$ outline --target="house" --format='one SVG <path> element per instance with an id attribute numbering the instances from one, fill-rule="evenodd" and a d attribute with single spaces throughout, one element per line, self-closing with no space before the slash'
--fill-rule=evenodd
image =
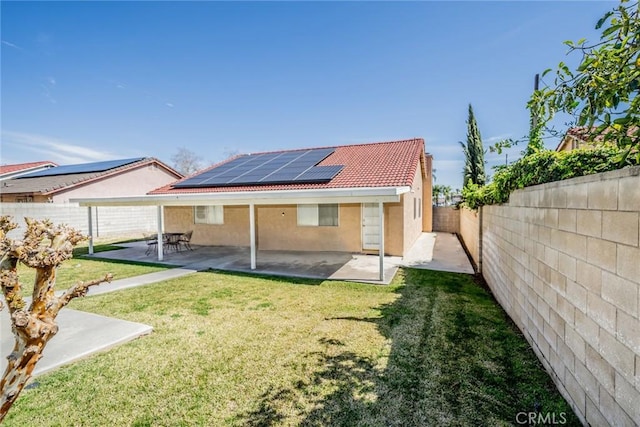
<path id="1" fill-rule="evenodd" d="M 248 246 L 251 250 L 251 268 L 255 270 L 257 250 L 332 251 L 358 253 L 377 253 L 382 261 L 382 254 L 401 256 L 406 254 L 422 233 L 432 229 L 431 156 L 425 153 L 423 138 L 398 141 L 258 153 L 234 157 L 184 179 L 168 184 L 139 197 L 89 198 L 75 200 L 82 206 L 113 206 L 154 205 L 158 207 L 158 233 L 193 230 L 192 245 Z M 162 260 L 162 244 L 157 254 Z"/>
<path id="2" fill-rule="evenodd" d="M 18 176 L 23 175 L 34 172 L 47 169 L 52 167 L 59 166 L 55 163 L 50 161 L 39 161 L 37 162 L 33 162 L 17 164 L 0 165 L 0 181 L 2 180 L 14 178 Z"/>
<path id="3" fill-rule="evenodd" d="M 70 198 L 85 197 L 107 197 L 137 195 L 142 195 L 153 189 L 182 178 L 182 175 L 158 160 L 153 158 L 133 158 L 81 164 L 58 166 L 50 162 L 51 167 L 36 170 L 32 169 L 27 173 L 15 175 L 10 179 L 3 180 L 0 184 L 0 201 L 5 203 L 18 202 L 37 202 L 68 203 Z"/>
<path id="4" fill-rule="evenodd" d="M 584 126 L 582 127 L 574 127 L 569 129 L 556 148 L 556 151 L 568 151 L 580 148 L 592 148 L 610 142 L 605 140 L 608 129 L 600 133 L 596 133 L 596 127 L 589 128 L 589 127 Z M 627 131 L 627 135 L 633 139 L 638 137 L 638 126 L 630 126 Z M 615 141 L 611 141 L 612 144 Z"/>

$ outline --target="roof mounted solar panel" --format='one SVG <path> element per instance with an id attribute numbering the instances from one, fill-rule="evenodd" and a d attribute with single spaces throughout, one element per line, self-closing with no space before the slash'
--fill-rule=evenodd
<path id="1" fill-rule="evenodd" d="M 331 180 L 343 169 L 344 165 L 328 165 L 326 166 L 316 166 L 305 172 L 294 179 L 295 182 L 318 182 L 323 181 L 327 182 Z"/>
<path id="2" fill-rule="evenodd" d="M 176 188 L 198 188 L 228 186 L 262 185 L 273 184 L 293 184 L 303 182 L 325 182 L 331 180 L 344 166 L 333 166 L 329 168 L 315 166 L 334 152 L 334 148 L 318 149 L 300 150 L 276 153 L 267 153 L 242 156 L 172 186 Z M 300 176 L 304 177 L 303 181 L 298 180 Z"/>
<path id="3" fill-rule="evenodd" d="M 17 179 L 41 177 L 75 174 L 92 173 L 102 172 L 120 167 L 146 159 L 143 157 L 135 158 L 114 160 L 80 164 L 58 166 L 24 175 L 15 178 Z"/>

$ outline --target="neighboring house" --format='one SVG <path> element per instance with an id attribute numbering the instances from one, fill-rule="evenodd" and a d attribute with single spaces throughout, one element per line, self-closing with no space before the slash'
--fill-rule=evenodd
<path id="1" fill-rule="evenodd" d="M 55 163 L 50 161 L 41 161 L 37 162 L 33 162 L 17 164 L 0 165 L 0 181 L 2 180 L 14 178 L 23 175 L 57 166 L 59 166 Z"/>
<path id="2" fill-rule="evenodd" d="M 182 175 L 155 158 L 134 158 L 82 164 L 58 166 L 33 172 L 2 181 L 0 185 L 0 201 L 5 203 L 18 202 L 30 202 L 41 203 L 45 202 L 60 203 L 68 203 L 70 198 L 89 197 L 106 197 L 142 195 L 151 190 L 182 178 Z"/>
<path id="3" fill-rule="evenodd" d="M 194 231 L 191 243 L 197 245 L 250 246 L 252 255 L 252 268 L 255 268 L 255 254 L 257 250 L 338 251 L 357 253 L 378 253 L 381 245 L 385 254 L 404 256 L 422 233 L 432 229 L 431 156 L 425 153 L 423 138 L 400 141 L 272 152 L 237 156 L 182 180 L 151 191 L 147 196 L 76 200 L 83 206 L 156 205 L 165 224 L 159 224 L 159 231 Z"/>
<path id="4" fill-rule="evenodd" d="M 599 134 L 596 134 L 595 127 L 590 128 L 585 126 L 581 127 L 576 127 L 570 128 L 557 146 L 556 151 L 568 151 L 580 148 L 592 148 L 604 143 L 607 130 Z M 638 128 L 633 126 L 628 129 L 627 134 L 629 136 L 637 136 Z"/>

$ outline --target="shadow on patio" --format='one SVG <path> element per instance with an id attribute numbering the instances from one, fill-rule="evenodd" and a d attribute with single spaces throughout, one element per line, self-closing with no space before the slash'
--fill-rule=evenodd
<path id="1" fill-rule="evenodd" d="M 248 247 L 218 246 L 193 246 L 193 251 L 188 250 L 165 252 L 162 263 L 179 267 L 187 267 L 200 270 L 216 270 L 246 272 L 260 274 L 321 279 L 343 280 L 382 284 L 388 284 L 393 279 L 401 259 L 397 257 L 385 257 L 385 282 L 379 281 L 379 256 L 333 252 L 289 251 L 273 251 L 257 250 L 257 270 L 250 270 L 250 252 Z M 124 249 L 94 253 L 90 258 L 112 259 L 126 261 L 158 263 L 155 253 L 145 255 L 147 247 L 144 241 L 116 244 Z"/>

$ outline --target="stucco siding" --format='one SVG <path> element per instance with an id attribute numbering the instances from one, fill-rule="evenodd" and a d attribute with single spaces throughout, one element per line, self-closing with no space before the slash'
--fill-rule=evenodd
<path id="1" fill-rule="evenodd" d="M 52 195 L 52 199 L 54 203 L 67 203 L 70 199 L 77 198 L 102 197 L 113 197 L 143 195 L 152 190 L 173 182 L 177 179 L 174 175 L 155 165 L 145 165 L 145 166 L 113 176 L 106 177 L 97 181 L 93 181 L 65 191 Z"/>
<path id="2" fill-rule="evenodd" d="M 164 223 L 166 232 L 185 232 L 193 230 L 191 243 L 197 245 L 226 246 L 250 246 L 249 223 L 249 206 L 224 206 L 224 224 L 196 224 L 194 221 L 194 207 L 190 206 L 184 207 L 166 207 Z"/>
<path id="3" fill-rule="evenodd" d="M 264 250 L 337 251 L 354 252 L 359 252 L 361 248 L 360 204 L 340 204 L 338 214 L 339 226 L 297 226 L 297 205 L 258 206 L 256 214 L 258 247 Z"/>
<path id="4" fill-rule="evenodd" d="M 423 197 L 422 201 L 423 205 L 422 230 L 424 232 L 429 232 L 433 231 L 433 222 L 432 199 L 433 195 L 432 182 L 432 156 L 428 154 L 425 155 L 426 176 L 422 177 L 423 191 Z"/>
<path id="5" fill-rule="evenodd" d="M 403 217 L 404 221 L 403 234 L 403 249 L 401 255 L 410 249 L 421 234 L 423 229 L 423 222 L 422 217 L 423 213 L 423 184 L 421 168 L 417 168 L 414 178 L 410 193 L 406 193 L 403 198 Z"/>

